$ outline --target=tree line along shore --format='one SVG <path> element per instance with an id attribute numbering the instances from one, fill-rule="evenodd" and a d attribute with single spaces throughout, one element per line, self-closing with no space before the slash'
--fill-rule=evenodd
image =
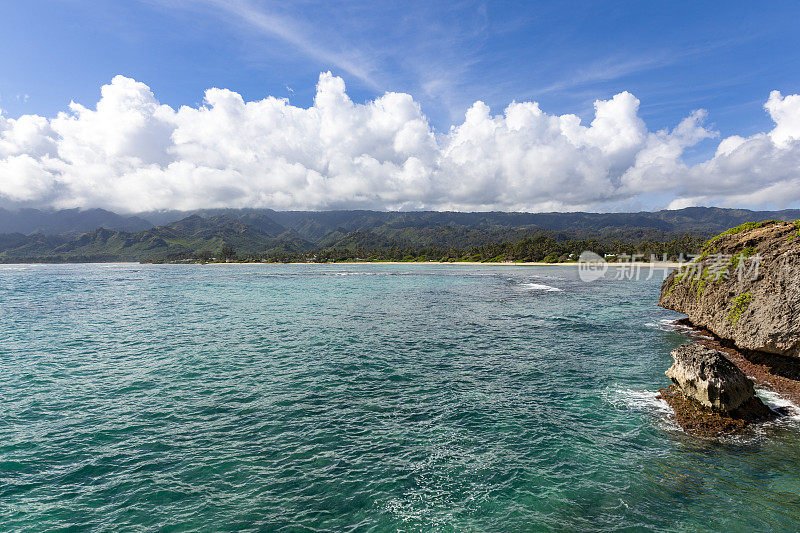
<path id="1" fill-rule="evenodd" d="M 700 251 L 705 240 L 695 235 L 687 234 L 665 242 L 651 241 L 637 242 L 589 240 L 573 240 L 559 241 L 551 237 L 542 236 L 465 248 L 426 247 L 414 248 L 391 245 L 381 248 L 353 247 L 336 247 L 300 253 L 274 251 L 262 254 L 240 253 L 233 247 L 223 247 L 216 253 L 208 250 L 190 254 L 180 254 L 150 261 L 158 263 L 323 263 L 386 262 L 399 263 L 422 262 L 455 263 L 500 263 L 555 264 L 575 263 L 582 252 L 588 250 L 596 253 L 610 262 L 675 262 L 689 259 Z"/>

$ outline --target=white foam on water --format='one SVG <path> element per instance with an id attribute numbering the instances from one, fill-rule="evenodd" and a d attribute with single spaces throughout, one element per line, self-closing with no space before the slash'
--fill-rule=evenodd
<path id="1" fill-rule="evenodd" d="M 787 399 L 781 396 L 777 393 L 771 390 L 767 389 L 756 388 L 756 393 L 768 407 L 774 410 L 778 410 L 781 412 L 786 413 L 786 416 L 792 420 L 800 422 L 800 407 L 799 407 Z"/>
<path id="2" fill-rule="evenodd" d="M 646 327 L 659 329 L 665 331 L 680 332 L 684 332 L 692 330 L 691 326 L 687 326 L 682 324 L 678 324 L 676 319 L 661 319 L 657 322 L 648 322 L 644 324 Z"/>
<path id="3" fill-rule="evenodd" d="M 525 283 L 520 286 L 528 290 L 546 291 L 551 292 L 561 292 L 562 289 L 543 284 L 535 283 Z"/>
<path id="4" fill-rule="evenodd" d="M 634 410 L 647 411 L 655 411 L 667 414 L 673 413 L 667 402 L 660 397 L 658 392 L 649 390 L 639 389 L 614 389 L 605 395 L 608 402 L 617 407 L 623 407 Z"/>
<path id="5" fill-rule="evenodd" d="M 672 431 L 684 431 L 675 421 L 673 417 L 674 413 L 672 409 L 666 401 L 662 399 L 657 391 L 641 389 L 607 389 L 604 396 L 607 401 L 616 408 L 625 409 L 647 413 L 657 418 L 659 427 L 665 430 Z"/>

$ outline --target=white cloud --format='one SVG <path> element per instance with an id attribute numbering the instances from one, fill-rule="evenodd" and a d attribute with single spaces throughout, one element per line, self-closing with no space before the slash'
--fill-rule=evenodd
<path id="1" fill-rule="evenodd" d="M 783 207 L 797 204 L 800 199 L 800 95 L 790 95 L 783 97 L 779 91 L 773 91 L 764 106 L 776 125 L 770 132 L 756 134 L 746 138 L 735 135 L 722 140 L 713 158 L 688 169 L 681 192 L 686 196 L 695 197 L 699 203 L 712 203 L 725 206 L 754 205 L 772 205 Z"/>
<path id="2" fill-rule="evenodd" d="M 784 148 L 788 147 L 791 142 L 800 140 L 800 95 L 789 95 L 784 98 L 779 91 L 772 91 L 769 98 L 764 107 L 768 111 L 776 126 L 770 133 L 771 140 L 778 146 Z"/>
<path id="3" fill-rule="evenodd" d="M 325 72 L 320 77 L 313 106 L 306 109 L 290 105 L 287 100 L 271 97 L 246 103 L 238 93 L 223 89 L 208 89 L 203 106 L 174 108 L 160 104 L 147 85 L 119 75 L 102 88 L 101 98 L 93 110 L 73 102 L 68 110 L 51 119 L 29 114 L 13 120 L 0 115 L 0 199 L 27 205 L 62 207 L 105 207 L 123 212 L 208 207 L 269 207 L 281 209 L 374 208 L 402 209 L 533 210 L 599 209 L 652 195 L 674 207 L 699 204 L 784 206 L 800 201 L 800 96 L 773 92 L 764 106 L 775 123 L 774 130 L 747 137 L 733 136 L 721 140 L 713 158 L 691 167 L 682 160 L 686 149 L 716 134 L 704 127 L 705 111 L 695 111 L 671 130 L 650 132 L 638 114 L 639 101 L 627 91 L 595 104 L 595 118 L 587 126 L 575 115 L 548 115 L 534 102 L 512 102 L 501 115 L 492 115 L 487 105 L 477 101 L 467 112 L 463 122 L 446 133 L 435 133 L 418 105 L 408 93 L 388 93 L 363 105 L 350 101 L 342 79 Z"/>

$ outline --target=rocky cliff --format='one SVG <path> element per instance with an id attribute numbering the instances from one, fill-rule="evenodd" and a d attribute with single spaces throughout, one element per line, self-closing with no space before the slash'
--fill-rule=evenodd
<path id="1" fill-rule="evenodd" d="M 686 314 L 693 325 L 705 328 L 721 338 L 732 341 L 738 348 L 800 358 L 800 222 L 769 221 L 744 224 L 720 234 L 707 242 L 701 255 L 693 262 L 670 274 L 662 286 L 659 305 Z"/>

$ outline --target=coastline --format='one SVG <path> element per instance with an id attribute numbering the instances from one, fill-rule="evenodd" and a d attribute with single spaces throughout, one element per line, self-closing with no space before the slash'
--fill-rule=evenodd
<path id="1" fill-rule="evenodd" d="M 157 264 L 162 265 L 166 264 L 175 265 L 212 265 L 216 266 L 223 265 L 370 265 L 377 264 L 400 265 L 428 265 L 481 266 L 497 266 L 510 267 L 521 266 L 525 267 L 536 266 L 569 266 L 590 265 L 595 268 L 604 266 L 622 268 L 654 268 L 658 269 L 677 268 L 686 263 L 672 262 L 614 262 L 598 263 L 560 262 L 555 263 L 541 262 L 469 262 L 465 261 L 451 262 L 427 261 L 423 262 L 413 261 L 363 261 L 319 262 L 263 262 L 259 261 L 209 262 L 204 263 L 196 262 L 170 262 L 160 263 L 136 261 L 129 261 L 77 262 L 15 262 L 0 263 L 0 267 L 5 266 L 38 265 L 70 265 L 93 264 L 135 264 L 140 265 Z"/>
<path id="2" fill-rule="evenodd" d="M 575 266 L 584 265 L 588 263 L 568 262 L 553 263 L 541 262 L 451 262 L 427 261 L 423 262 L 411 261 L 343 261 L 341 262 L 318 263 L 312 262 L 289 262 L 285 263 L 273 262 L 219 262 L 197 263 L 168 263 L 172 264 L 194 264 L 217 265 L 272 265 L 276 264 L 289 265 L 353 265 L 376 264 L 403 265 L 421 265 L 488 266 L 502 266 L 506 267 L 523 266 Z M 651 267 L 659 269 L 680 267 L 683 263 L 675 262 L 630 262 L 618 263 L 608 262 L 599 264 L 611 267 L 625 267 L 644 268 Z M 592 267 L 596 269 L 597 263 L 591 263 Z"/>

